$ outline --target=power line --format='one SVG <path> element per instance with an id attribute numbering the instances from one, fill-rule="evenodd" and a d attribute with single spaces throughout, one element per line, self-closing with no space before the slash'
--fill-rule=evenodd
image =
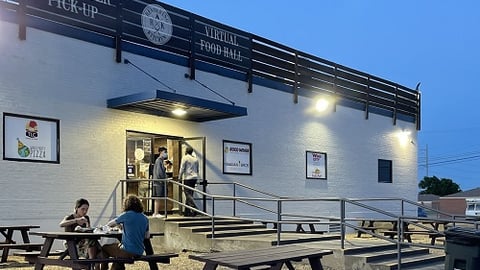
<path id="1" fill-rule="evenodd" d="M 426 167 L 427 169 L 427 173 L 429 167 L 438 166 L 448 165 L 452 164 L 468 162 L 478 160 L 480 159 L 480 151 L 475 151 L 469 152 L 453 155 L 443 156 L 434 158 L 430 158 L 429 155 L 428 150 L 428 146 L 427 144 L 425 151 L 425 158 L 424 160 L 420 160 L 418 166 L 421 167 Z"/>
<path id="2" fill-rule="evenodd" d="M 474 156 L 459 158 L 446 160 L 442 161 L 434 162 L 430 162 L 429 161 L 428 166 L 437 166 L 453 164 L 458 163 L 467 162 L 471 161 L 478 160 L 480 159 L 480 155 L 476 155 L 478 156 Z M 427 166 L 425 165 L 418 165 L 421 166 Z"/>

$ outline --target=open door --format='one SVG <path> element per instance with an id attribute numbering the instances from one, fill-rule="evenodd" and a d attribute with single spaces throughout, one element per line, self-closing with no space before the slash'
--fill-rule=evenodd
<path id="1" fill-rule="evenodd" d="M 187 146 L 191 146 L 194 150 L 193 155 L 196 156 L 199 162 L 199 178 L 197 182 L 197 187 L 201 185 L 202 186 L 201 190 L 206 193 L 206 187 L 207 183 L 206 178 L 206 162 L 205 164 L 206 158 L 205 152 L 206 146 L 206 137 L 195 137 L 193 138 L 183 138 L 180 142 L 179 146 L 180 160 L 185 155 L 185 151 Z M 202 211 L 206 212 L 206 197 L 202 195 L 202 206 L 196 204 Z M 183 193 L 181 197 L 185 197 Z"/>

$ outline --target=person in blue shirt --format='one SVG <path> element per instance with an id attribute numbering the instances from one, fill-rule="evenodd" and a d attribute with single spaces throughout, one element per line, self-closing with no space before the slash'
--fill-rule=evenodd
<path id="1" fill-rule="evenodd" d="M 101 249 L 106 256 L 120 258 L 131 258 L 139 256 L 143 254 L 145 249 L 144 244 L 144 239 L 149 237 L 149 222 L 147 217 L 143 213 L 143 205 L 140 199 L 134 195 L 129 195 L 124 201 L 123 207 L 124 211 L 117 217 L 107 223 L 106 226 L 112 227 L 120 225 L 122 229 L 122 238 L 121 243 L 117 244 L 105 245 Z M 113 263 L 111 270 L 121 270 L 125 269 L 125 265 L 122 263 Z"/>

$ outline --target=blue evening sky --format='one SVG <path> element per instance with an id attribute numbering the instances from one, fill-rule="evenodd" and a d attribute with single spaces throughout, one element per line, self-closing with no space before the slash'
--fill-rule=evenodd
<path id="1" fill-rule="evenodd" d="M 209 0 L 168 0 L 163 2 L 210 19 L 269 39 L 288 46 L 317 56 L 400 84 L 414 89 L 419 81 L 422 95 L 422 124 L 417 143 L 419 151 L 419 180 L 427 175 L 426 162 L 428 153 L 428 175 L 451 179 L 460 185 L 461 190 L 468 190 L 479 186 L 478 179 L 480 172 L 480 124 L 477 118 L 480 114 L 477 110 L 480 93 L 480 88 L 476 80 L 480 78 L 480 0 L 451 1 L 435 0 L 408 0 L 396 1 L 374 0 L 299 0 L 295 1 L 277 0 L 249 0 L 243 1 Z"/>

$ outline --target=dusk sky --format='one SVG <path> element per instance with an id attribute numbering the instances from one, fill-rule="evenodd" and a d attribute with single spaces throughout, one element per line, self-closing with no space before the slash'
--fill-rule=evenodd
<path id="1" fill-rule="evenodd" d="M 333 0 L 327 1 L 309 0 L 287 1 L 283 0 L 245 1 L 204 0 L 168 0 L 163 2 L 207 18 L 269 39 L 298 50 L 395 82 L 412 89 L 419 83 L 422 96 L 421 128 L 417 144 L 419 151 L 419 180 L 427 175 L 426 163 L 428 151 L 428 175 L 452 179 L 463 191 L 479 187 L 478 181 L 480 172 L 480 125 L 478 108 L 479 96 L 480 61 L 480 0 L 451 1 L 425 0 L 382 1 L 378 0 Z"/>

